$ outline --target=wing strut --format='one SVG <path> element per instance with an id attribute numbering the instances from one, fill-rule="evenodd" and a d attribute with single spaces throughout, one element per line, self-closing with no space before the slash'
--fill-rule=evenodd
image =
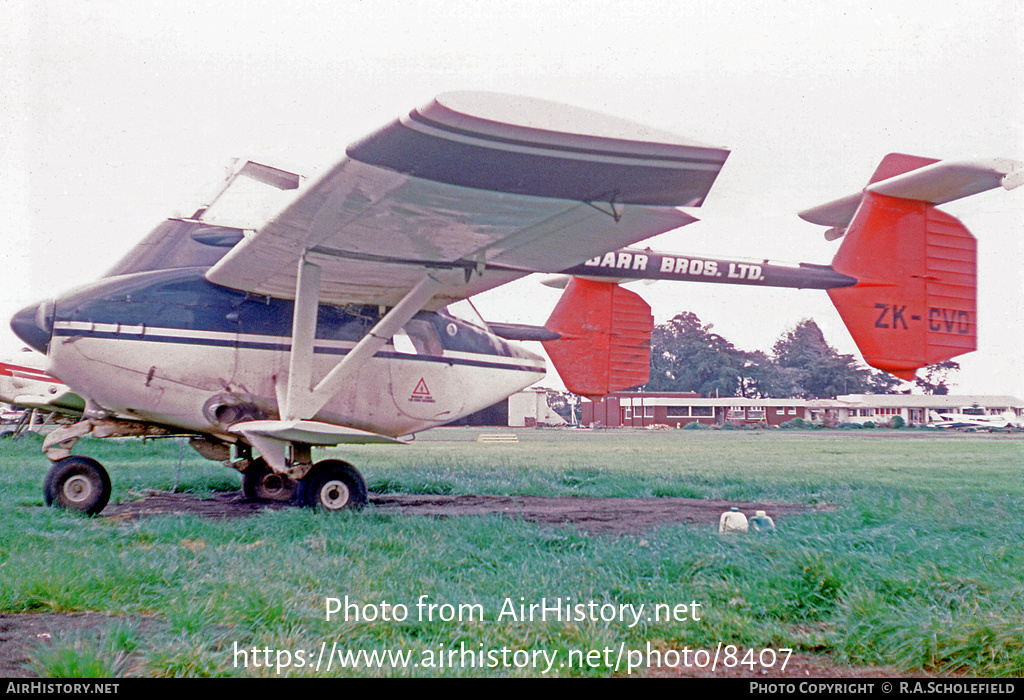
<path id="1" fill-rule="evenodd" d="M 312 371 L 315 337 L 320 291 L 320 267 L 303 256 L 299 262 L 294 309 L 292 346 L 289 365 L 289 376 L 282 415 L 282 420 L 309 420 L 335 395 L 345 381 L 367 361 L 432 298 L 443 284 L 428 273 L 396 304 L 316 386 L 312 387 Z"/>

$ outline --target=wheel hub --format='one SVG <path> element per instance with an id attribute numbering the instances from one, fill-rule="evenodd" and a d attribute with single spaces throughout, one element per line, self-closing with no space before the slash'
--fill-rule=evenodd
<path id="1" fill-rule="evenodd" d="M 92 483 L 86 477 L 79 475 L 74 475 L 65 482 L 63 489 L 64 496 L 70 501 L 76 503 L 80 503 L 89 499 L 92 492 Z"/>
<path id="2" fill-rule="evenodd" d="M 266 498 L 271 499 L 276 499 L 282 496 L 287 490 L 284 479 L 279 475 L 275 473 L 271 473 L 264 477 L 261 484 L 262 490 Z"/>
<path id="3" fill-rule="evenodd" d="M 320 490 L 320 500 L 324 507 L 331 510 L 343 509 L 348 503 L 350 499 L 350 492 L 348 486 L 340 480 L 332 480 L 325 483 Z"/>

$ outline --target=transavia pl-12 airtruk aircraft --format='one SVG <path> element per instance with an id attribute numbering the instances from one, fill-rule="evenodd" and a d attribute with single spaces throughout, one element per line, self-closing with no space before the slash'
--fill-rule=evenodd
<path id="1" fill-rule="evenodd" d="M 545 376 L 544 358 L 509 341 L 540 340 L 569 390 L 592 397 L 647 382 L 652 315 L 646 302 L 617 283 L 634 277 L 827 289 L 868 363 L 907 379 L 922 367 L 975 349 L 975 240 L 962 225 L 935 205 L 1002 185 L 1008 189 L 1024 180 L 1020 164 L 1005 160 L 951 163 L 903 155 L 886 156 L 864 191 L 802 213 L 804 219 L 829 227 L 827 237 L 845 237 L 830 267 L 716 260 L 622 248 L 696 220 L 676 207 L 701 206 L 729 152 L 592 112 L 529 98 L 483 93 L 446 94 L 351 145 L 341 161 L 307 185 L 291 173 L 246 160 L 238 165 L 216 198 L 189 217 L 167 219 L 98 281 L 17 312 L 10 325 L 21 340 L 48 357 L 47 369 L 86 401 L 81 421 L 49 434 L 43 449 L 53 463 L 43 483 L 46 503 L 92 514 L 106 506 L 110 479 L 98 461 L 70 453 L 78 437 L 188 435 L 198 453 L 240 471 L 247 496 L 338 510 L 366 503 L 366 483 L 354 466 L 333 458 L 313 463 L 312 446 L 389 442 L 489 406 Z M 573 275 L 543 328 L 465 319 L 448 308 L 456 302 L 535 272 Z M 231 185 L 244 177 L 287 192 L 289 201 L 257 227 L 229 226 L 211 214 Z"/>

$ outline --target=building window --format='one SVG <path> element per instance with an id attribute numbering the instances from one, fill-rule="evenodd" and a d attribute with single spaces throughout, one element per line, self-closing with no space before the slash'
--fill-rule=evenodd
<path id="1" fill-rule="evenodd" d="M 764 407 L 750 407 L 747 411 L 747 415 L 748 419 L 753 420 L 763 420 L 765 417 L 765 411 Z"/>
<path id="2" fill-rule="evenodd" d="M 797 411 L 795 407 L 792 407 L 788 409 L 788 415 L 796 415 Z"/>
<path id="3" fill-rule="evenodd" d="M 632 409 L 627 407 L 628 408 L 623 408 L 623 419 L 626 420 L 631 420 L 632 418 Z"/>
<path id="4" fill-rule="evenodd" d="M 667 411 L 666 415 L 669 417 L 690 417 L 690 406 L 667 406 Z"/>
<path id="5" fill-rule="evenodd" d="M 694 417 L 713 417 L 713 406 L 692 406 L 690 415 Z"/>

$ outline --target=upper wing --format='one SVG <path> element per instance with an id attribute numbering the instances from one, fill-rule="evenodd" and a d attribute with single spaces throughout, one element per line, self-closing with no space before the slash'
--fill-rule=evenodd
<path id="1" fill-rule="evenodd" d="M 324 174 L 260 230 L 234 247 L 206 276 L 215 283 L 273 297 L 294 298 L 298 263 L 303 256 L 322 268 L 320 299 L 326 302 L 395 305 L 428 271 L 443 284 L 430 306 L 440 306 L 533 272 L 554 272 L 695 220 L 674 207 L 701 205 L 729 152 L 591 112 L 533 99 L 485 93 L 446 94 L 347 148 L 347 157 Z"/>

